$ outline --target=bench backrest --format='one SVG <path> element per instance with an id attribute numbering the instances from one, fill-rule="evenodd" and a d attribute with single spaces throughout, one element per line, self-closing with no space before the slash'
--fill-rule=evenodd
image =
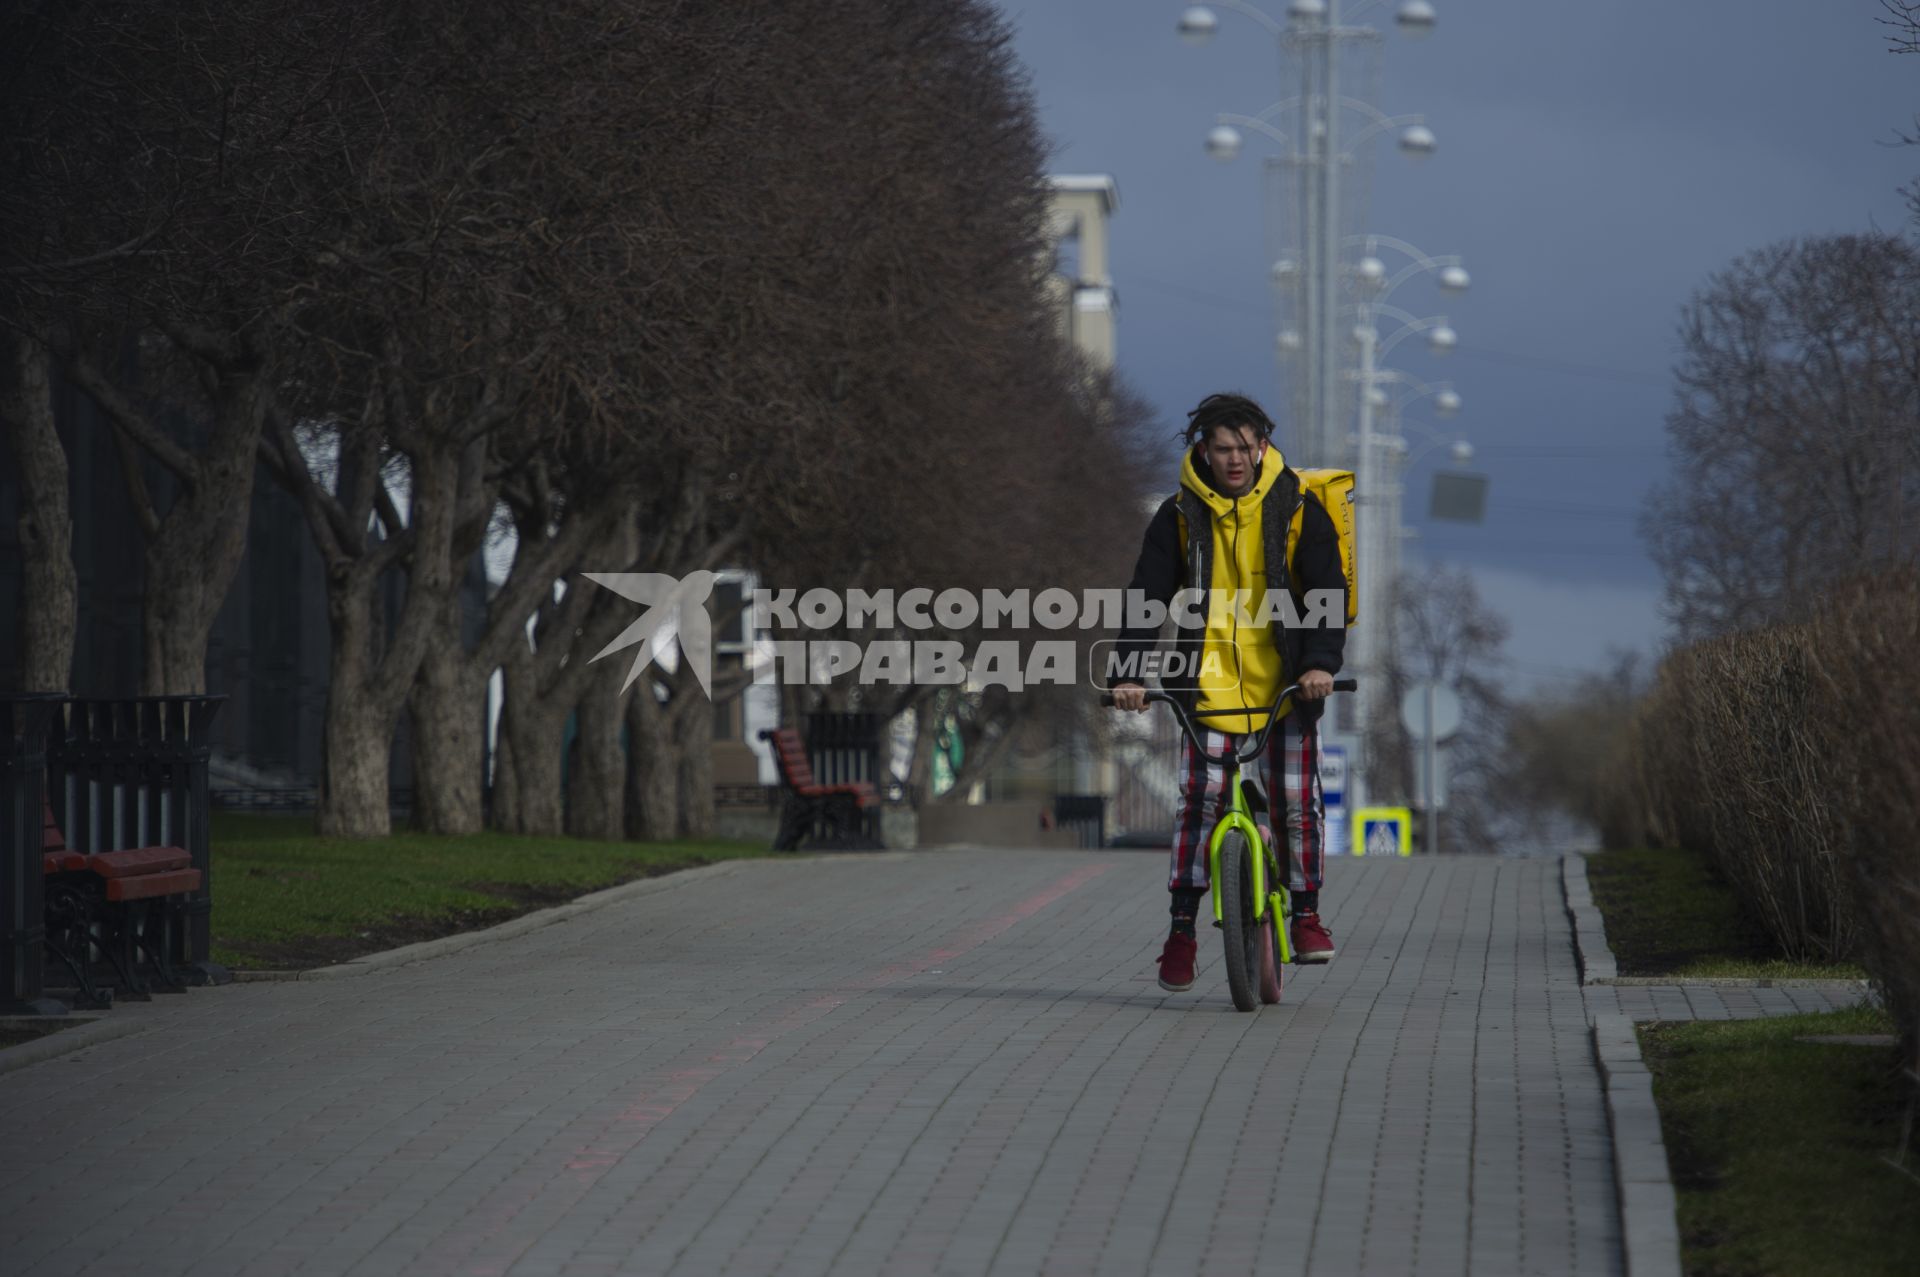
<path id="1" fill-rule="evenodd" d="M 787 784 L 798 790 L 806 790 L 815 787 L 816 781 L 800 734 L 793 728 L 781 728 L 774 731 L 771 738 L 775 756 L 783 777 Z"/>

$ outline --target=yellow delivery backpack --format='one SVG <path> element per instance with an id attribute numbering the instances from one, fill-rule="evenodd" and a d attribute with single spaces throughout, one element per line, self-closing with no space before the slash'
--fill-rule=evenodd
<path id="1" fill-rule="evenodd" d="M 1351 627 L 1357 622 L 1357 566 L 1354 497 L 1354 474 L 1351 470 L 1328 468 L 1294 468 L 1304 489 L 1312 493 L 1329 515 L 1337 536 L 1342 572 L 1346 582 L 1346 626 Z M 1303 507 L 1295 511 L 1288 537 L 1289 548 L 1298 543 L 1304 517 Z"/>

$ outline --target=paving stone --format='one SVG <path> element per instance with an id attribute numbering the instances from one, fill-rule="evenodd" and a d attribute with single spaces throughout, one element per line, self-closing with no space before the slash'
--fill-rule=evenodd
<path id="1" fill-rule="evenodd" d="M 1797 1005 L 1785 990 L 1686 991 L 1582 986 L 1559 860 L 1334 860 L 1322 906 L 1342 951 L 1328 967 L 1289 969 L 1283 1004 L 1244 1016 L 1228 1004 L 1217 938 L 1206 932 L 1194 992 L 1168 996 L 1151 979 L 1165 920 L 1164 859 L 1143 853 L 946 852 L 887 858 L 759 862 L 460 951 L 350 980 L 233 985 L 172 1000 L 142 1031 L 7 1075 L 0 1091 L 0 1143 L 45 1154 L 0 1170 L 9 1273 L 592 1274 L 673 1273 L 1619 1273 L 1624 1255 L 1602 1078 L 1588 1038 L 1590 1014 L 1747 1014 Z M 133 1114 L 97 1099 L 136 1087 L 147 1097 Z"/>

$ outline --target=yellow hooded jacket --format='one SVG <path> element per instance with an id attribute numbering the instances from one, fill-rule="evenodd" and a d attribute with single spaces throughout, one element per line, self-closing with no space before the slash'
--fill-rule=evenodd
<path id="1" fill-rule="evenodd" d="M 1246 590 L 1245 611 L 1249 617 L 1258 617 L 1266 595 L 1266 556 L 1261 522 L 1264 497 L 1286 469 L 1280 450 L 1270 445 L 1263 452 L 1260 470 L 1251 491 L 1235 499 L 1215 491 L 1196 471 L 1191 450 L 1182 462 L 1181 486 L 1204 502 L 1212 513 L 1213 564 L 1203 641 L 1197 710 L 1267 705 L 1285 683 L 1284 659 L 1266 625 L 1241 626 L 1233 604 L 1234 591 Z M 1212 729 L 1239 734 L 1258 730 L 1265 722 L 1265 714 L 1207 718 L 1199 722 Z M 1291 708 L 1282 705 L 1280 716 Z"/>
<path id="2" fill-rule="evenodd" d="M 1109 657 L 1107 677 L 1111 685 L 1146 685 L 1158 667 L 1165 686 L 1182 704 L 1210 710 L 1265 706 L 1285 683 L 1308 669 L 1337 675 L 1343 664 L 1345 631 L 1342 611 L 1307 624 L 1301 608 L 1315 592 L 1344 591 L 1348 584 L 1339 531 L 1314 494 L 1300 484 L 1280 453 L 1268 444 L 1251 490 L 1236 500 L 1211 488 L 1207 468 L 1190 449 L 1181 467 L 1181 489 L 1161 503 L 1150 522 L 1128 588 L 1127 595 L 1173 608 L 1177 631 L 1169 661 L 1159 663 L 1160 627 L 1143 619 L 1125 626 Z M 1262 726 L 1265 715 L 1233 714 L 1201 720 L 1206 726 L 1239 734 Z M 1268 616 L 1266 604 L 1271 589 L 1286 589 L 1294 596 Z M 1203 616 L 1198 613 L 1192 591 L 1209 589 Z M 1318 719 L 1322 702 L 1309 702 L 1300 709 Z M 1235 590 L 1244 591 L 1243 608 L 1233 608 Z M 1285 555 L 1285 562 L 1270 563 L 1271 555 Z M 1282 716 L 1294 707 L 1281 704 Z"/>

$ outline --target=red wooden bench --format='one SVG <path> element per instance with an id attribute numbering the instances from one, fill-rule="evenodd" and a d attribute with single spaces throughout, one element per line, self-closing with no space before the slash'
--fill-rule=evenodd
<path id="1" fill-rule="evenodd" d="M 153 902 L 185 896 L 201 888 L 202 872 L 191 866 L 191 854 L 182 848 L 157 846 L 91 853 L 69 849 L 50 802 L 45 809 L 42 864 L 45 889 L 46 942 L 48 950 L 74 976 L 83 1004 L 96 1007 L 109 1006 L 114 992 L 93 980 L 91 957 L 97 948 L 117 973 L 125 997 L 147 1000 L 154 989 L 141 975 L 140 959 L 143 954 L 165 991 L 185 990 L 186 985 L 169 963 L 172 910 L 151 908 Z"/>
<path id="2" fill-rule="evenodd" d="M 769 740 L 787 793 L 773 850 L 795 850 L 803 840 L 827 849 L 875 849 L 882 845 L 867 832 L 867 819 L 861 814 L 880 805 L 882 798 L 875 786 L 866 780 L 825 785 L 816 779 L 801 734 L 790 727 L 760 731 L 760 739 Z"/>

